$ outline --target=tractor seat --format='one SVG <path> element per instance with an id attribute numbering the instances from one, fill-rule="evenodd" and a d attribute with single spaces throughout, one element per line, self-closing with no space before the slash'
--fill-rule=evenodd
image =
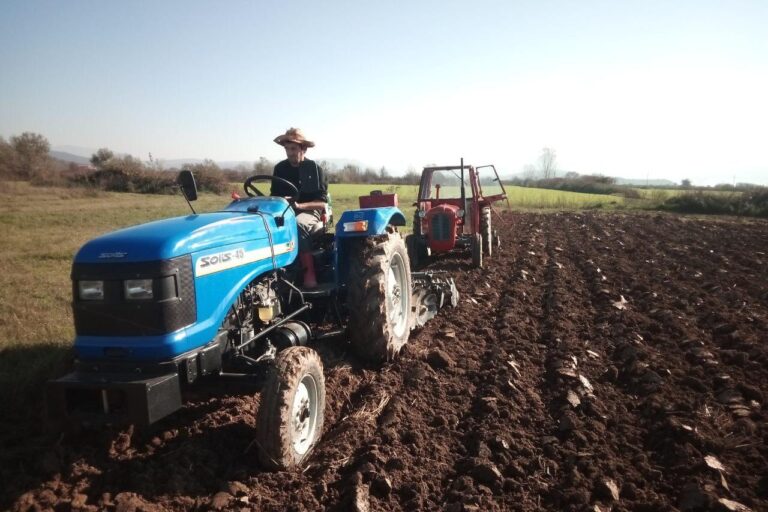
<path id="1" fill-rule="evenodd" d="M 323 282 L 325 283 L 318 283 L 318 286 L 313 288 L 305 288 L 300 286 L 299 288 L 304 298 L 309 299 L 313 299 L 327 297 L 331 296 L 337 289 L 334 283 Z"/>
<path id="2" fill-rule="evenodd" d="M 327 252 L 331 250 L 335 239 L 335 234 L 331 232 L 326 231 L 313 236 L 312 241 L 312 251 L 313 256 L 318 257 Z"/>

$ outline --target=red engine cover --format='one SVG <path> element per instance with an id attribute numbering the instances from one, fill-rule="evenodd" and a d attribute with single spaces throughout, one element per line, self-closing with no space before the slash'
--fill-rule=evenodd
<path id="1" fill-rule="evenodd" d="M 428 210 L 425 216 L 425 222 L 428 228 L 425 232 L 431 251 L 437 253 L 450 251 L 455 247 L 457 235 L 458 218 L 457 213 L 460 207 L 450 204 L 441 204 Z"/>

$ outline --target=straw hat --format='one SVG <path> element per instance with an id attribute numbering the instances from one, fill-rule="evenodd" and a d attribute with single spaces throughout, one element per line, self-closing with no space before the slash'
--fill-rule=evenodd
<path id="1" fill-rule="evenodd" d="M 315 146 L 315 143 L 306 139 L 301 129 L 291 127 L 284 134 L 280 135 L 274 139 L 274 142 L 283 146 L 287 143 L 295 143 L 305 148 L 310 148 Z"/>

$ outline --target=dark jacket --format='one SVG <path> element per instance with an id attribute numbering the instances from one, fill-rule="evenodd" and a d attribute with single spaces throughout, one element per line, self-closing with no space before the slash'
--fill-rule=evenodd
<path id="1" fill-rule="evenodd" d="M 273 175 L 287 180 L 295 185 L 299 191 L 299 197 L 295 199 L 299 202 L 317 201 L 328 202 L 328 188 L 327 177 L 323 170 L 313 161 L 307 159 L 303 160 L 299 167 L 293 167 L 287 159 L 277 163 L 274 169 Z M 288 186 L 281 182 L 273 181 L 271 187 L 271 195 L 284 197 L 295 195 L 295 192 Z"/>

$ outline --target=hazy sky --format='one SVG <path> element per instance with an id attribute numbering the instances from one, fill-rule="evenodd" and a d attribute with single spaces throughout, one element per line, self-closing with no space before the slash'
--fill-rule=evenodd
<path id="1" fill-rule="evenodd" d="M 744 181 L 768 184 L 768 1 L 477 1 L 313 2 L 241 1 L 4 1 L 0 2 L 0 137 L 32 131 L 44 134 L 54 146 L 106 147 L 143 158 L 208 158 L 223 160 L 281 159 L 285 153 L 271 140 L 290 126 L 300 126 L 317 144 L 310 158 L 347 158 L 399 172 L 429 163 L 453 164 L 462 156 L 474 164 L 494 163 L 507 175 L 535 162 L 543 146 L 556 149 L 560 169 L 639 178 L 689 179 L 698 184 Z"/>

